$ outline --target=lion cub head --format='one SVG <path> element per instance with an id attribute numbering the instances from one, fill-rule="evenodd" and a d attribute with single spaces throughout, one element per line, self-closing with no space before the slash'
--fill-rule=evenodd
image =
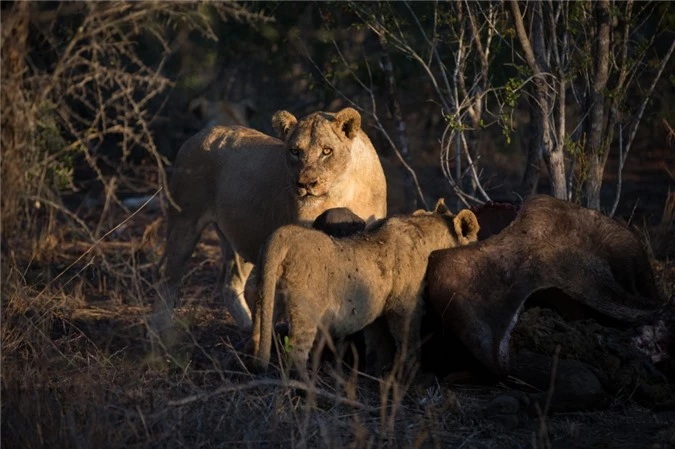
<path id="1" fill-rule="evenodd" d="M 317 112 L 304 117 L 299 121 L 289 111 L 277 111 L 272 118 L 273 125 L 278 135 L 285 143 L 288 164 L 296 181 L 296 193 L 299 198 L 307 199 L 327 195 L 334 183 L 345 173 L 351 159 L 353 143 L 357 139 L 362 138 L 360 114 L 354 108 L 346 108 L 336 113 Z"/>
<path id="2" fill-rule="evenodd" d="M 443 198 L 440 198 L 437 202 L 434 210 L 430 212 L 422 209 L 413 212 L 413 217 L 428 216 L 436 216 L 440 215 L 447 223 L 453 237 L 456 241 L 456 246 L 463 246 L 478 240 L 478 233 L 480 229 L 479 223 L 475 214 L 470 209 L 463 209 L 455 216 L 447 207 Z"/>

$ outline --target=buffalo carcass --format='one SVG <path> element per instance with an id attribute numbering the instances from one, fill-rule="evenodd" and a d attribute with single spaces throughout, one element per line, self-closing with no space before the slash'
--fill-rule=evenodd
<path id="1" fill-rule="evenodd" d="M 455 335 L 476 359 L 498 375 L 508 373 L 511 335 L 527 300 L 531 298 L 556 309 L 565 317 L 593 316 L 621 323 L 635 324 L 648 320 L 665 302 L 655 285 L 653 272 L 641 240 L 635 233 L 600 212 L 580 207 L 572 203 L 546 196 L 534 196 L 523 203 L 514 221 L 498 234 L 472 245 L 432 253 L 427 272 L 428 302 L 434 314 L 439 316 L 445 331 Z"/>
<path id="2" fill-rule="evenodd" d="M 519 205 L 505 202 L 495 202 L 491 201 L 481 205 L 470 208 L 474 213 L 479 223 L 480 228 L 478 236 L 479 241 L 484 240 L 491 236 L 499 233 L 515 220 L 519 209 Z"/>

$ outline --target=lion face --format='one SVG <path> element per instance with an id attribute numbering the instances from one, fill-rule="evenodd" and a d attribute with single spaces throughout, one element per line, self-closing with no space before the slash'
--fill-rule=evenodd
<path id="1" fill-rule="evenodd" d="M 287 111 L 279 111 L 273 115 L 273 124 L 280 138 L 285 141 L 286 161 L 295 183 L 297 197 L 304 201 L 310 201 L 314 198 L 325 196 L 345 172 L 350 163 L 352 142 L 360 129 L 361 117 L 357 111 L 351 108 L 346 108 L 334 114 L 319 112 L 310 115 L 299 121 Z"/>

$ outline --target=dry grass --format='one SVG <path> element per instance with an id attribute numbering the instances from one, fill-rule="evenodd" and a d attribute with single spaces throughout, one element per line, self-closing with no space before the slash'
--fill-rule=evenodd
<path id="1" fill-rule="evenodd" d="M 219 259 L 216 241 L 209 234 L 199 245 L 185 280 L 185 303 L 177 312 L 182 344 L 162 361 L 148 356 L 144 317 L 154 296 L 154 263 L 158 258 L 162 233 L 156 215 L 142 211 L 126 222 L 123 232 L 93 247 L 67 231 L 44 239 L 56 241 L 49 245 L 40 242 L 3 253 L 2 352 L 2 444 L 7 447 L 25 448 L 44 447 L 285 447 L 366 448 L 375 447 L 571 447 L 574 443 L 586 447 L 650 447 L 652 443 L 665 443 L 673 436 L 665 432 L 668 417 L 624 402 L 607 411 L 532 417 L 486 408 L 495 396 L 511 389 L 503 385 L 452 385 L 448 379 L 435 382 L 428 388 L 391 378 L 380 381 L 325 363 L 308 384 L 288 379 L 283 370 L 262 377 L 249 374 L 240 362 L 246 337 L 237 330 L 216 299 L 214 288 Z M 628 427 L 641 429 L 638 435 Z"/>

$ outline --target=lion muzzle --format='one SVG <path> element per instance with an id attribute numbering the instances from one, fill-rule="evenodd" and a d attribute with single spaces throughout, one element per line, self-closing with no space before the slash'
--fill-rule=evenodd
<path id="1" fill-rule="evenodd" d="M 322 196 L 325 192 L 321 192 L 321 186 L 318 178 L 307 178 L 301 177 L 296 184 L 296 192 L 297 196 L 302 198 L 312 196 Z"/>

